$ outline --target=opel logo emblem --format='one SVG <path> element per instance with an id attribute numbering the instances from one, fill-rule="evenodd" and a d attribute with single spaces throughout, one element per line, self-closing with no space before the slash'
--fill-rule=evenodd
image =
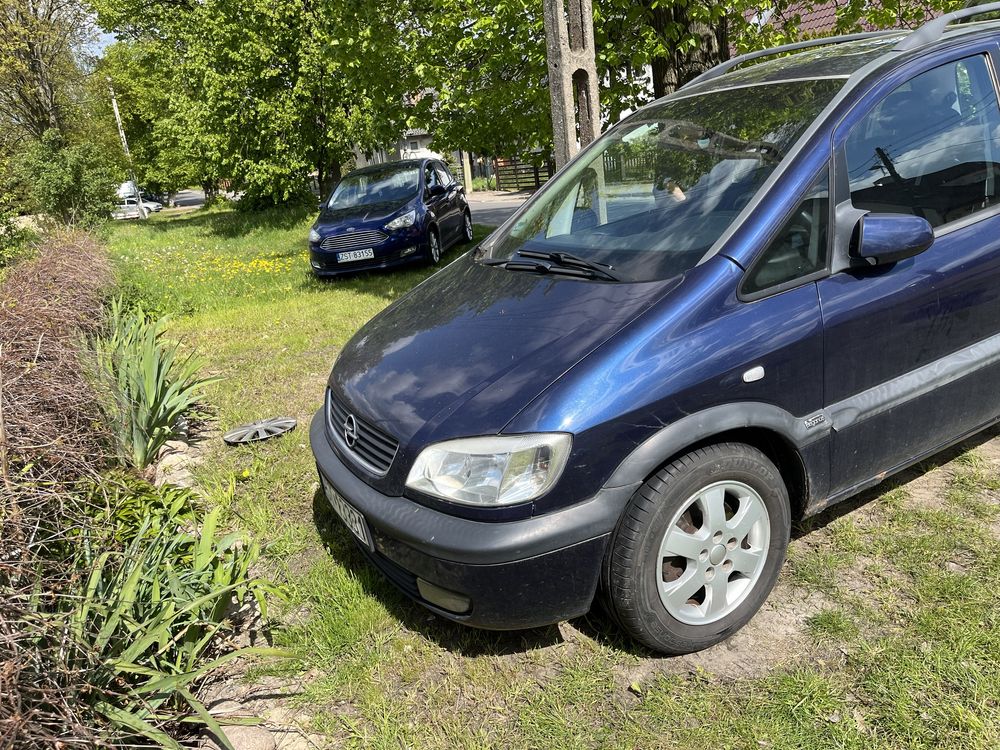
<path id="1" fill-rule="evenodd" d="M 344 437 L 348 446 L 353 448 L 358 438 L 358 428 L 356 419 L 353 414 L 349 414 L 346 418 L 343 425 Z"/>

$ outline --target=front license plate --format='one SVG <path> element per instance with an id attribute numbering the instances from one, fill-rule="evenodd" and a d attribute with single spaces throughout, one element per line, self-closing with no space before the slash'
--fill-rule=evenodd
<path id="1" fill-rule="evenodd" d="M 370 549 L 372 545 L 364 517 L 345 500 L 323 479 L 322 483 L 329 502 L 338 516 L 347 527 L 364 545 Z"/>
<path id="2" fill-rule="evenodd" d="M 370 248 L 352 251 L 342 252 L 337 254 L 337 262 L 340 263 L 349 262 L 374 258 L 374 250 Z"/>

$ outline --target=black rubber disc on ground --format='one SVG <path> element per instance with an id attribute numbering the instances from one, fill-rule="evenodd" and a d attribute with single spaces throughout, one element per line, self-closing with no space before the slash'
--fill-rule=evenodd
<path id="1" fill-rule="evenodd" d="M 222 439 L 229 445 L 239 445 L 267 440 L 284 434 L 293 430 L 297 424 L 295 419 L 288 417 L 275 417 L 237 427 L 224 434 Z"/>

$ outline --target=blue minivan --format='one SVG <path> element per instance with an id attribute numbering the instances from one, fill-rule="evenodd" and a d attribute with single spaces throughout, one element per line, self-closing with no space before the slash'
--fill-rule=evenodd
<path id="1" fill-rule="evenodd" d="M 665 654 L 691 652 L 721 641 L 745 624 L 765 601 L 782 567 L 791 526 L 998 420 L 1000 379 L 1000 22 L 954 23 L 998 4 L 945 15 L 914 32 L 879 32 L 807 42 L 730 61 L 625 119 L 581 153 L 489 238 L 374 317 L 343 349 L 330 375 L 324 406 L 311 425 L 311 441 L 326 496 L 370 560 L 406 594 L 445 618 L 485 628 L 523 629 L 581 615 L 599 598 L 629 636 Z"/>

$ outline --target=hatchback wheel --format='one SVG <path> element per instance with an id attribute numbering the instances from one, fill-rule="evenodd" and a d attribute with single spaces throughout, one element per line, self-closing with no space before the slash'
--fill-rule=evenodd
<path id="1" fill-rule="evenodd" d="M 439 263 L 441 259 L 441 246 L 439 237 L 437 232 L 435 229 L 431 229 L 428 234 L 429 250 L 429 260 L 432 265 L 435 265 Z"/>
<path id="2" fill-rule="evenodd" d="M 473 238 L 473 226 L 471 214 L 468 210 L 464 213 L 463 230 L 463 237 L 465 243 L 471 242 Z"/>
<path id="3" fill-rule="evenodd" d="M 765 601 L 779 574 L 789 539 L 790 508 L 787 490 L 775 465 L 759 450 L 743 444 L 725 443 L 696 450 L 667 465 L 637 491 L 630 502 L 613 537 L 605 569 L 605 587 L 612 613 L 632 638 L 657 651 L 676 654 L 694 652 L 724 640 L 748 622 Z"/>

